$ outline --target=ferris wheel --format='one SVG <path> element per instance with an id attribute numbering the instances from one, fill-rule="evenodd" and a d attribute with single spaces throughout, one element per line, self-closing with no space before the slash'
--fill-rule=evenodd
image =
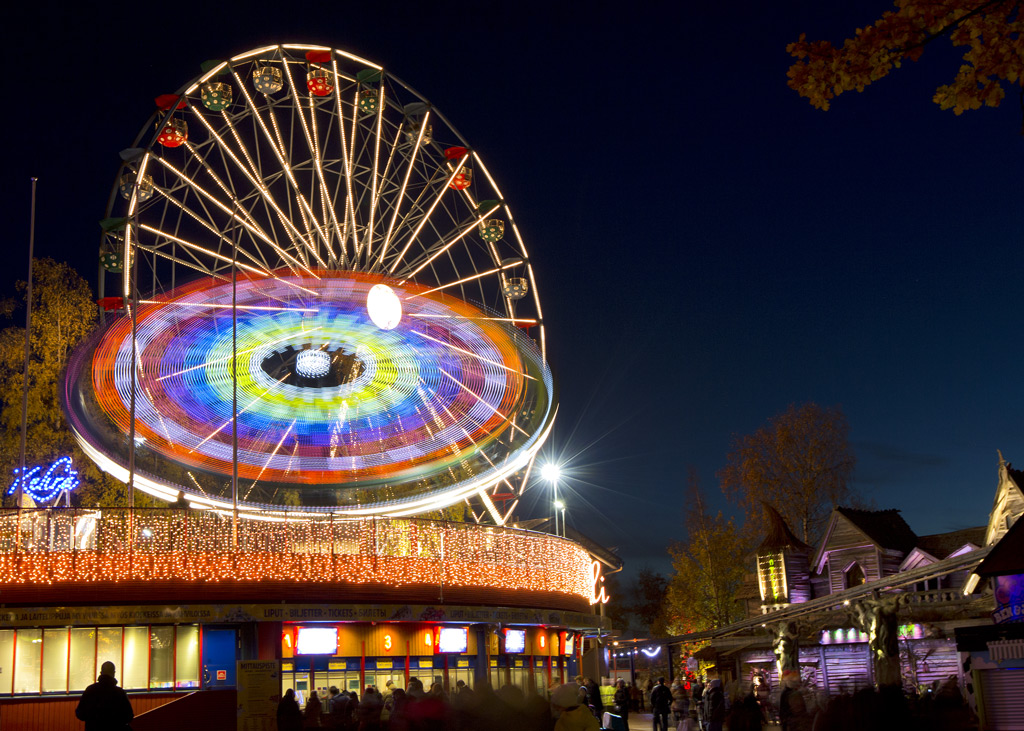
<path id="1" fill-rule="evenodd" d="M 209 64 L 177 93 L 156 97 L 157 109 L 123 157 L 103 224 L 101 288 L 108 272 L 118 295 L 100 299 L 115 314 L 100 333 L 74 355 L 64 398 L 72 428 L 85 451 L 108 472 L 165 499 L 184 489 L 194 502 L 220 508 L 343 515 L 410 515 L 468 501 L 476 518 L 504 523 L 526 486 L 534 457 L 550 431 L 556 407 L 538 291 L 526 249 L 508 206 L 481 158 L 430 102 L 381 67 L 340 50 L 306 45 L 274 45 Z"/>

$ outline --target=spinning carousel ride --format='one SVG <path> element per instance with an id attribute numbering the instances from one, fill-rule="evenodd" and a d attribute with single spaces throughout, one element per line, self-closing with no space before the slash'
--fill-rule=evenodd
<path id="1" fill-rule="evenodd" d="M 103 225 L 100 281 L 117 281 L 115 296 L 102 296 L 106 326 L 75 353 L 66 376 L 65 404 L 75 436 L 87 454 L 111 475 L 168 501 L 183 489 L 194 504 L 247 514 L 412 515 L 467 502 L 477 520 L 504 524 L 526 486 L 534 457 L 551 430 L 556 407 L 538 291 L 527 252 L 508 206 L 479 155 L 426 99 L 381 67 L 337 49 L 300 45 L 267 46 L 205 65 L 203 74 L 155 102 L 157 109 L 123 157 Z"/>

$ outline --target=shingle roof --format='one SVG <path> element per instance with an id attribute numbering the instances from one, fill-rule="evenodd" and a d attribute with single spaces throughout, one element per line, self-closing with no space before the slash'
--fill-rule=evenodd
<path id="1" fill-rule="evenodd" d="M 876 511 L 871 511 L 842 507 L 837 507 L 836 511 L 848 519 L 869 537 L 874 542 L 883 548 L 894 549 L 906 554 L 915 547 L 918 538 L 901 516 L 899 510 L 895 509 Z"/>
<path id="2" fill-rule="evenodd" d="M 987 526 L 979 526 L 946 533 L 936 534 L 918 537 L 916 547 L 926 552 L 937 559 L 942 560 L 961 547 L 968 543 L 972 543 L 980 548 L 984 545 Z"/>

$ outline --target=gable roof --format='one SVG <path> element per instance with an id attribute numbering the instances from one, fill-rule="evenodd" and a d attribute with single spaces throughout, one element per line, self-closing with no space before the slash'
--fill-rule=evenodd
<path id="1" fill-rule="evenodd" d="M 919 537 L 915 547 L 940 560 L 948 557 L 958 549 L 969 543 L 981 548 L 984 544 L 987 526 L 979 526 L 945 533 L 928 535 Z"/>
<path id="2" fill-rule="evenodd" d="M 974 572 L 980 576 L 994 576 L 1024 573 L 1024 520 L 1017 520 L 993 547 L 988 555 L 980 564 Z"/>
<path id="3" fill-rule="evenodd" d="M 893 509 L 875 511 L 861 510 L 843 507 L 838 507 L 834 510 L 850 521 L 880 547 L 899 551 L 904 554 L 908 553 L 918 543 L 918 538 L 901 516 L 899 510 Z"/>

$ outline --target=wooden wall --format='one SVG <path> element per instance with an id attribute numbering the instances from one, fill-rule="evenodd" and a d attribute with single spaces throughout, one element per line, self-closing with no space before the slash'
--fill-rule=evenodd
<path id="1" fill-rule="evenodd" d="M 42 697 L 7 699 L 0 701 L 0 730 L 9 731 L 83 731 L 85 725 L 75 717 L 75 709 L 80 698 L 76 696 Z M 163 693 L 165 694 L 146 694 L 129 696 L 136 716 L 188 694 Z"/>

